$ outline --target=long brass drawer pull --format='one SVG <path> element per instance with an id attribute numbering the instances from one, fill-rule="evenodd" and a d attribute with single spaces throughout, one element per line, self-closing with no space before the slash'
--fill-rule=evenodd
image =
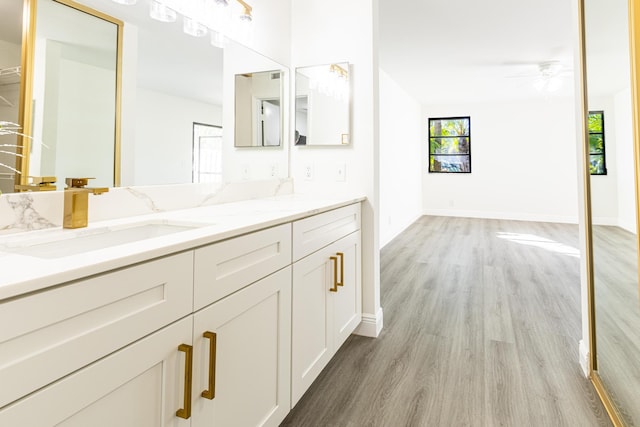
<path id="1" fill-rule="evenodd" d="M 176 411 L 176 416 L 186 419 L 189 419 L 191 415 L 191 403 L 192 381 L 193 353 L 193 349 L 192 345 L 182 344 L 178 347 L 179 352 L 185 352 L 185 368 L 184 391 L 184 407 Z"/>
<path id="2" fill-rule="evenodd" d="M 339 286 L 344 286 L 344 253 L 340 252 L 337 252 L 336 254 L 340 259 L 340 281 L 336 284 Z"/>
<path id="3" fill-rule="evenodd" d="M 338 281 L 337 280 L 337 272 L 338 266 L 337 261 L 337 257 L 333 256 L 330 257 L 330 258 L 333 264 L 333 287 L 328 290 L 331 292 L 337 292 Z"/>
<path id="4" fill-rule="evenodd" d="M 210 344 L 209 355 L 209 365 L 208 386 L 207 390 L 202 391 L 201 396 L 209 400 L 213 400 L 215 396 L 216 365 L 217 337 L 216 333 L 208 331 L 203 333 L 203 337 L 209 340 Z"/>

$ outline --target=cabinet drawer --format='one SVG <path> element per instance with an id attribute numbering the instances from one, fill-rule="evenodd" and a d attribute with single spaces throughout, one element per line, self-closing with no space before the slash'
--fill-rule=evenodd
<path id="1" fill-rule="evenodd" d="M 0 304 L 0 372 L 0 384 L 8 385 L 0 388 L 0 407 L 5 405 L 106 355 L 190 313 L 192 309 L 193 263 L 193 252 L 186 252 L 181 254 L 152 261 L 128 268 L 69 283 L 56 288 Z"/>
<path id="2" fill-rule="evenodd" d="M 297 221 L 293 223 L 293 261 L 296 261 L 330 244 L 351 233 L 360 229 L 360 203 L 351 205 Z"/>
<path id="3" fill-rule="evenodd" d="M 260 231 L 197 249 L 195 253 L 194 292 L 195 310 L 202 308 L 290 264 L 291 260 L 291 227 L 289 223 Z"/>

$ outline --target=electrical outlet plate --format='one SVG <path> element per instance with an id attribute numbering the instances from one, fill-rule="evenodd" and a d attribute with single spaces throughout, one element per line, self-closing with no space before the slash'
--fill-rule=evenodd
<path id="1" fill-rule="evenodd" d="M 314 169 L 312 164 L 305 164 L 303 170 L 304 179 L 308 181 L 309 181 L 313 180 L 314 174 Z"/>

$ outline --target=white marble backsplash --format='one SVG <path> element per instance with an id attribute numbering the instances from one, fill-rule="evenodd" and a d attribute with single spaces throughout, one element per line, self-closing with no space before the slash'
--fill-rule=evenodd
<path id="1" fill-rule="evenodd" d="M 96 196 L 92 195 L 89 199 L 89 221 L 98 221 L 219 204 L 251 199 L 293 194 L 293 181 L 289 178 L 258 181 L 245 181 L 226 184 L 221 186 L 214 184 L 186 184 L 112 188 L 106 193 Z M 0 235 L 3 234 L 58 227 L 62 226 L 63 204 L 63 190 L 52 192 L 33 192 L 4 194 L 0 195 Z"/>

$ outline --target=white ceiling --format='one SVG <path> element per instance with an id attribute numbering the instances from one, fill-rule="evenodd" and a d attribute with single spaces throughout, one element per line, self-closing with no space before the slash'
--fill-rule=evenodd
<path id="1" fill-rule="evenodd" d="M 408 0 L 400 2 L 392 0 L 380 0 L 379 21 L 380 67 L 422 104 L 457 103 L 554 96 L 570 96 L 573 92 L 573 77 L 570 71 L 573 65 L 572 11 L 571 0 Z M 558 60 L 568 72 L 563 73 L 563 89 L 551 94 L 537 92 L 532 85 L 538 70 L 538 63 Z"/>

